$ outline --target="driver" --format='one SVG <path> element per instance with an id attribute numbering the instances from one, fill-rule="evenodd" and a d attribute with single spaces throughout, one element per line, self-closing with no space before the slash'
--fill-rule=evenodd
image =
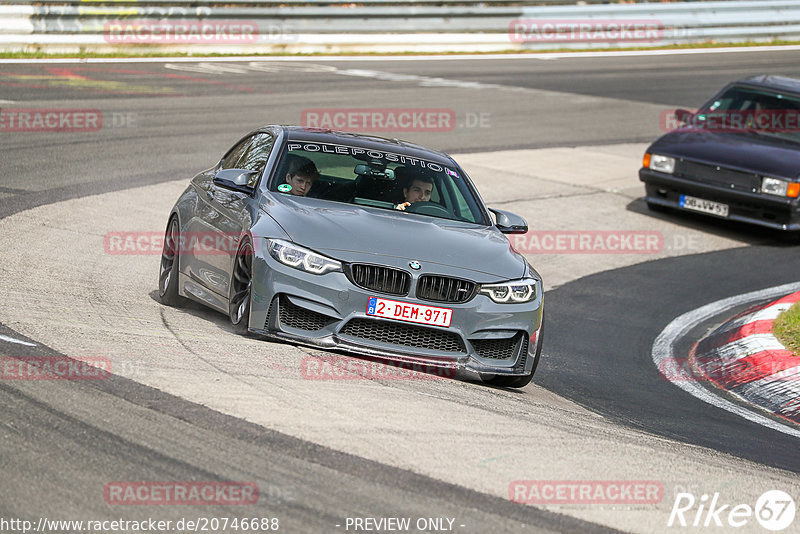
<path id="1" fill-rule="evenodd" d="M 287 174 L 284 181 L 291 186 L 290 193 L 297 196 L 303 196 L 307 195 L 315 181 L 319 178 L 319 173 L 313 161 L 307 158 L 300 156 L 292 158 Z"/>
<path id="2" fill-rule="evenodd" d="M 404 201 L 396 205 L 395 209 L 400 210 L 404 210 L 414 202 L 429 202 L 433 188 L 433 179 L 429 174 L 419 173 L 409 177 L 407 184 L 403 189 L 403 193 Z"/>

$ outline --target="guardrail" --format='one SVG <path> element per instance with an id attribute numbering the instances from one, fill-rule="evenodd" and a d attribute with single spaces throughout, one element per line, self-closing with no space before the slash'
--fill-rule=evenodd
<path id="1" fill-rule="evenodd" d="M 156 5 L 178 6 L 185 4 L 201 6 L 222 7 L 236 5 L 241 7 L 250 6 L 275 5 L 310 5 L 343 6 L 364 6 L 394 4 L 412 6 L 423 4 L 494 5 L 539 6 L 579 6 L 610 4 L 610 0 L 352 0 L 239 0 L 228 2 L 224 0 L 39 0 L 0 0 L 0 5 L 20 4 L 41 5 L 116 5 L 133 4 L 141 6 Z M 679 3 L 698 3 L 718 0 L 670 0 Z M 641 3 L 648 4 L 651 0 L 630 0 L 627 4 Z M 751 0 L 730 0 L 734 1 L 753 1 Z"/>
<path id="2" fill-rule="evenodd" d="M 662 46 L 682 43 L 800 40 L 800 2 L 796 0 L 741 0 L 664 3 L 562 5 L 557 1 L 542 5 L 507 5 L 506 0 L 484 0 L 474 5 L 462 0 L 415 0 L 413 4 L 397 5 L 403 0 L 364 0 L 359 4 L 313 0 L 243 0 L 218 7 L 219 0 L 153 0 L 123 1 L 71 0 L 56 2 L 47 0 L 33 4 L 0 5 L 0 50 L 45 49 L 70 53 L 82 48 L 103 52 L 127 49 L 241 53 L 408 52 L 489 51 Z"/>

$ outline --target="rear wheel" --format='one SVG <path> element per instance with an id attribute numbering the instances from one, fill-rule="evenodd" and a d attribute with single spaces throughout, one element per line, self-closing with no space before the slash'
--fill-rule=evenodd
<path id="1" fill-rule="evenodd" d="M 240 245 L 235 258 L 230 290 L 229 307 L 229 317 L 235 331 L 240 334 L 246 334 L 248 331 L 251 301 L 253 248 L 249 238 L 244 238 Z"/>
<path id="2" fill-rule="evenodd" d="M 159 298 L 162 303 L 169 306 L 178 307 L 185 304 L 186 299 L 180 296 L 178 292 L 179 253 L 180 247 L 180 231 L 177 216 L 173 216 L 168 223 L 163 246 L 159 274 Z"/>
<path id="3" fill-rule="evenodd" d="M 530 373 L 522 376 L 512 376 L 496 375 L 492 378 L 485 380 L 486 383 L 493 386 L 515 388 L 522 388 L 530 383 L 538 365 L 541 353 L 543 341 L 544 320 L 542 317 L 542 321 L 537 338 L 537 344 L 534 355 L 534 361 Z"/>

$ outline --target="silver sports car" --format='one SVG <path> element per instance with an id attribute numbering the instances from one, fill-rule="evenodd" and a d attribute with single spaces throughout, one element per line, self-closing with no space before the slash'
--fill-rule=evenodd
<path id="1" fill-rule="evenodd" d="M 229 315 L 235 330 L 281 340 L 447 370 L 462 378 L 478 378 L 497 386 L 521 387 L 530 382 L 541 354 L 544 295 L 540 275 L 512 247 L 504 234 L 527 232 L 527 223 L 518 215 L 486 207 L 464 170 L 448 155 L 394 139 L 285 126 L 266 126 L 247 135 L 232 147 L 215 167 L 195 176 L 169 215 L 160 267 L 159 292 L 162 303 L 177 307 L 188 297 Z"/>

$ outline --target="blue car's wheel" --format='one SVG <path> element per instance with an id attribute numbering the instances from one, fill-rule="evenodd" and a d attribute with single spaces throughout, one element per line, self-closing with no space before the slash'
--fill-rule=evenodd
<path id="1" fill-rule="evenodd" d="M 236 333 L 244 334 L 248 332 L 248 327 L 250 312 L 252 277 L 253 248 L 249 238 L 243 238 L 236 255 L 233 268 L 233 273 L 230 287 L 229 310 L 229 317 Z"/>

